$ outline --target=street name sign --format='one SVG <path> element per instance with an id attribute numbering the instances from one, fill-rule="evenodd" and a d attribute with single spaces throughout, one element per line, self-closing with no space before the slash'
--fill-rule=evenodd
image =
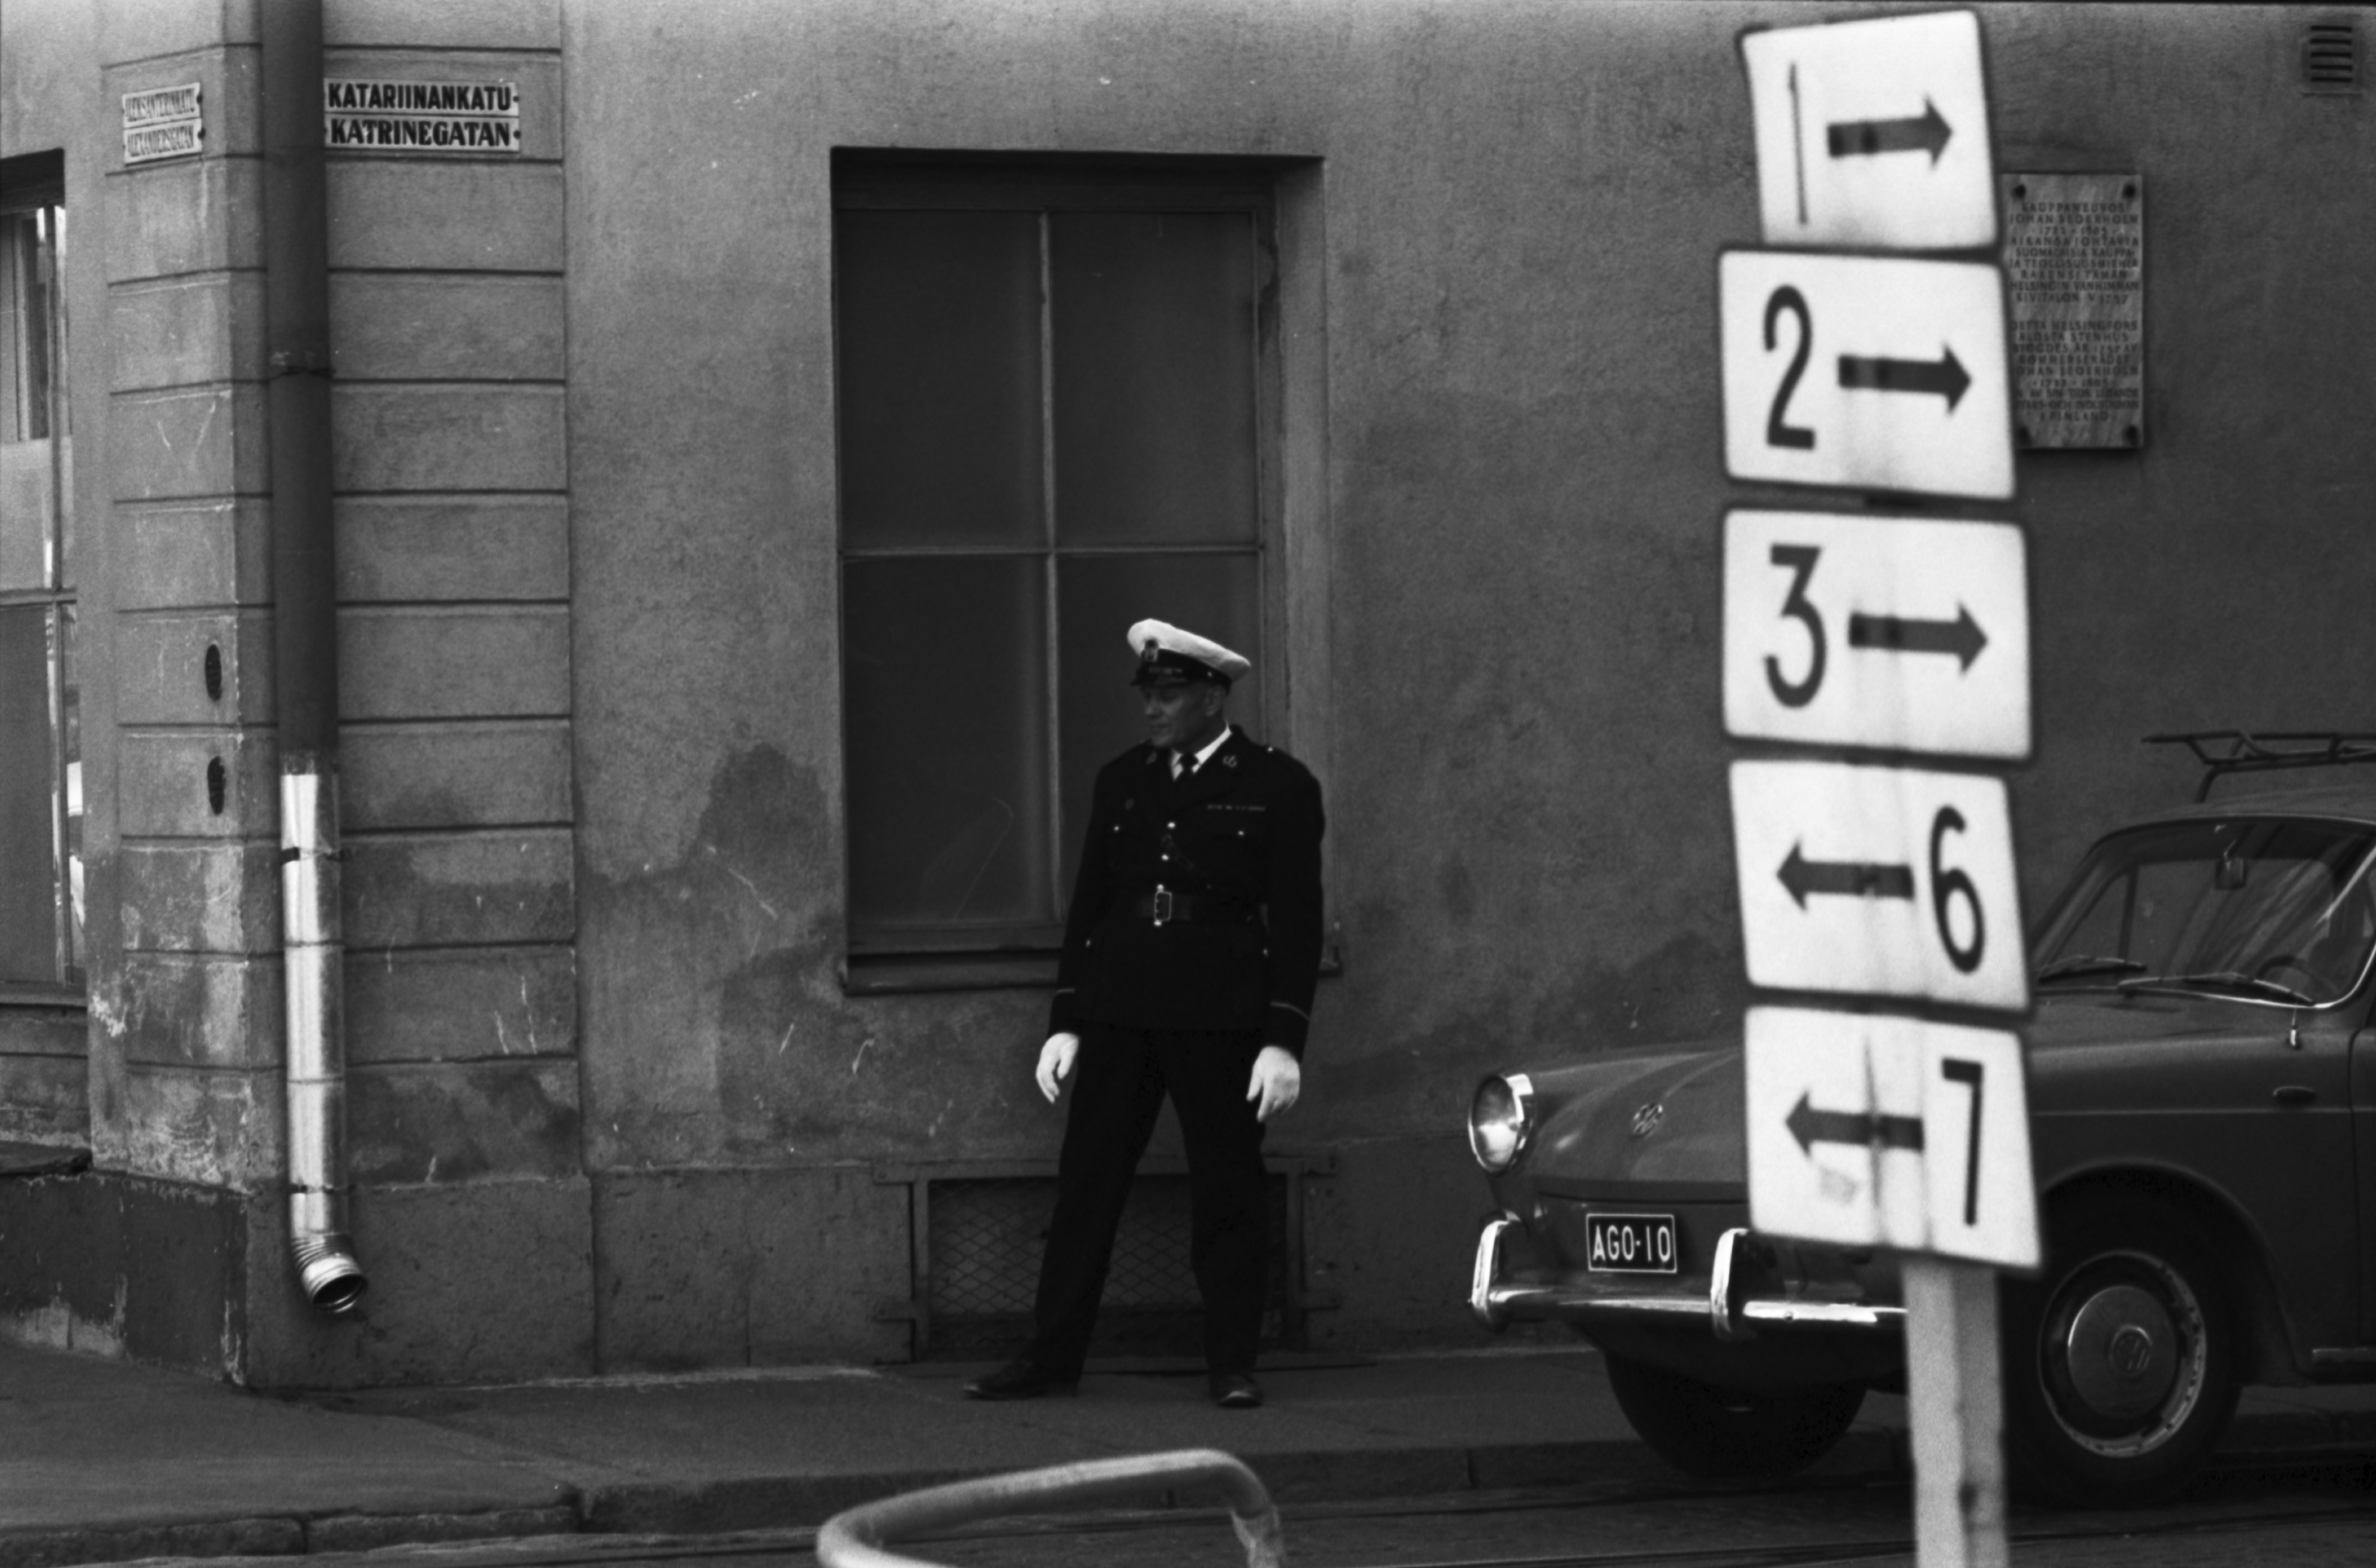
<path id="1" fill-rule="evenodd" d="M 1730 793 L 1748 975 L 1754 986 L 1789 991 L 1874 994 L 2019 1012 L 2030 1004 L 2006 789 L 1993 776 L 1799 760 L 1742 760 L 1730 766 Z"/>
<path id="2" fill-rule="evenodd" d="M 193 83 L 121 95 L 124 159 L 126 166 L 201 154 L 204 149 L 203 83 Z"/>
<path id="3" fill-rule="evenodd" d="M 2023 531 L 2014 524 L 1737 509 L 1725 518 L 1723 689 L 1726 729 L 1734 737 L 2013 760 L 2026 760 L 2032 745 L 2026 553 Z"/>
<path id="4" fill-rule="evenodd" d="M 2014 490 L 2002 285 L 1998 267 L 1985 263 L 1735 249 L 1718 258 L 1726 465 L 1730 478 L 2004 501 Z"/>
<path id="5" fill-rule="evenodd" d="M 2021 1041 L 2014 1033 L 1895 1016 L 1782 1007 L 1753 1007 L 1747 1014 L 1745 1036 L 1747 1149 L 1752 1225 L 1758 1232 L 1855 1246 L 1878 1246 L 2027 1270 L 2040 1262 Z"/>
<path id="6" fill-rule="evenodd" d="M 1976 15 L 1964 10 L 1749 32 L 1740 43 L 1751 89 L 1764 238 L 1774 245 L 1829 245 L 1920 250 L 1966 249 L 1994 245 L 1998 225 L 1979 27 Z"/>

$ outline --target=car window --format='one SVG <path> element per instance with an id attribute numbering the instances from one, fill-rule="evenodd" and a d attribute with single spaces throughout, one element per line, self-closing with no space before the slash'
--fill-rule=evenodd
<path id="1" fill-rule="evenodd" d="M 2248 818 L 2162 825 L 2113 836 L 2094 849 L 2043 924 L 2037 952 L 2039 984 L 2069 987 L 2164 984 L 2272 1001 L 2331 1002 L 2351 992 L 2366 971 L 2376 939 L 2376 832 L 2358 825 Z"/>

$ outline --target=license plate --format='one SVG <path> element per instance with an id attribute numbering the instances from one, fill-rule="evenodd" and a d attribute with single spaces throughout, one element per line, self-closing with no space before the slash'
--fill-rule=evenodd
<path id="1" fill-rule="evenodd" d="M 1673 1274 L 1678 1270 L 1675 1224 L 1672 1216 L 1658 1214 L 1592 1214 L 1586 1216 L 1589 1271 L 1599 1272 Z"/>

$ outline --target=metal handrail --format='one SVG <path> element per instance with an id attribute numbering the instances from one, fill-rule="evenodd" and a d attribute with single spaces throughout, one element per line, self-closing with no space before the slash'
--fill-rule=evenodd
<path id="1" fill-rule="evenodd" d="M 1285 1554 L 1280 1518 L 1264 1486 L 1244 1463 L 1217 1449 L 1190 1449 L 1063 1465 L 968 1479 L 893 1496 L 844 1511 L 829 1519 L 818 1531 L 814 1551 L 822 1568 L 937 1568 L 930 1562 L 885 1550 L 890 1542 L 1051 1504 L 1070 1504 L 1144 1494 L 1153 1484 L 1170 1487 L 1208 1485 L 1220 1492 L 1230 1509 L 1232 1526 L 1245 1549 L 1247 1568 L 1283 1568 Z"/>

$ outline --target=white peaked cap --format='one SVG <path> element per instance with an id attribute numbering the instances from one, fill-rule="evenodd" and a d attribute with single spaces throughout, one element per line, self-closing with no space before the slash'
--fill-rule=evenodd
<path id="1" fill-rule="evenodd" d="M 1130 648 L 1143 664 L 1186 671 L 1182 661 L 1190 661 L 1232 683 L 1251 671 L 1251 661 L 1241 655 L 1208 639 L 1157 620 L 1144 619 L 1132 625 L 1128 633 Z"/>

